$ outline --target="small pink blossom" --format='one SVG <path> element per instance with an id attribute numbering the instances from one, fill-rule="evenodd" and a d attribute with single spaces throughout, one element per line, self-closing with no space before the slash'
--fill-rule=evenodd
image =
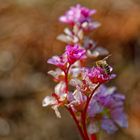
<path id="1" fill-rule="evenodd" d="M 72 26 L 77 25 L 82 28 L 86 30 L 89 30 L 97 28 L 99 25 L 100 27 L 100 23 L 98 22 L 93 21 L 91 17 L 92 15 L 96 13 L 96 12 L 95 8 L 94 10 L 87 9 L 89 8 L 84 7 L 79 4 L 77 4 L 77 5 L 70 8 L 71 9 L 67 11 L 63 17 L 62 15 L 59 19 L 61 22 L 66 23 L 72 25 Z"/>
<path id="2" fill-rule="evenodd" d="M 81 49 L 79 45 L 75 44 L 77 45 L 67 45 L 66 47 L 66 51 L 65 52 L 67 56 L 68 62 L 71 64 L 75 63 L 77 60 L 81 60 L 86 58 L 85 53 L 86 55 L 86 50 L 85 49 Z"/>
<path id="3" fill-rule="evenodd" d="M 86 73 L 89 78 L 92 82 L 93 83 L 103 83 L 112 79 L 115 77 L 115 74 L 106 74 L 105 70 L 103 68 L 97 67 L 92 67 L 94 68 L 90 68 L 86 69 Z"/>
<path id="4" fill-rule="evenodd" d="M 70 8 L 70 10 L 65 13 L 65 15 L 60 17 L 60 21 L 66 23 L 73 25 L 73 24 L 78 23 L 83 23 L 84 21 L 88 21 L 92 20 L 90 18 L 90 16 L 96 13 L 96 10 L 91 10 L 85 7 L 83 7 L 79 4 L 77 4 L 77 5 Z"/>
<path id="5" fill-rule="evenodd" d="M 58 67 L 63 70 L 65 70 L 67 66 L 67 59 L 65 55 L 61 55 L 63 56 L 53 56 L 52 58 L 48 59 L 47 63 L 48 62 L 50 64 L 56 65 Z"/>

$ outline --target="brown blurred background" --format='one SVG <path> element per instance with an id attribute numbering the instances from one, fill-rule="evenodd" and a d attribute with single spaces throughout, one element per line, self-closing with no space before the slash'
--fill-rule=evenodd
<path id="1" fill-rule="evenodd" d="M 110 63 L 114 68 L 115 73 L 117 73 L 118 77 L 109 84 L 112 85 L 116 85 L 119 91 L 126 95 L 125 109 L 128 115 L 129 125 L 128 129 L 122 129 L 112 135 L 101 134 L 101 140 L 140 140 L 140 80 L 140 71 L 139 73 L 140 65 L 140 0 L 59 0 L 0 0 L 0 140 L 57 140 L 80 140 L 80 136 L 78 134 L 74 124 L 69 115 L 65 110 L 61 110 L 62 114 L 62 119 L 57 119 L 54 113 L 51 109 L 41 107 L 42 99 L 53 92 L 54 83 L 47 73 L 52 67 L 46 63 L 46 60 L 53 55 L 57 55 L 63 52 L 65 44 L 56 40 L 57 35 L 62 32 L 65 26 L 58 22 L 58 17 L 61 15 L 71 6 L 79 3 L 90 8 L 96 8 L 98 11 L 95 18 L 102 23 L 101 27 L 89 35 L 98 42 L 98 44 L 108 49 L 112 55 L 110 59 Z"/>

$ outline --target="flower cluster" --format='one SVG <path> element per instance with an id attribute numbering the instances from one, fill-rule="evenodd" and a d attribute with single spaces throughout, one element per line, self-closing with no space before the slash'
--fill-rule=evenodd
<path id="1" fill-rule="evenodd" d="M 80 46 L 76 44 L 74 45 L 68 45 L 67 44 L 66 49 L 64 54 L 60 56 L 54 56 L 48 60 L 48 63 L 51 64 L 55 65 L 61 69 L 66 72 L 67 68 L 72 64 L 74 64 L 77 60 L 81 60 L 86 58 L 85 52 L 86 53 L 85 49 L 81 48 L 80 47 Z"/>
<path id="2" fill-rule="evenodd" d="M 60 21 L 68 24 L 74 26 L 74 25 L 78 25 L 81 28 L 85 30 L 91 30 L 96 28 L 100 25 L 99 23 L 92 20 L 91 16 L 96 13 L 96 10 L 91 10 L 85 7 L 80 6 L 82 5 L 77 4 L 75 7 L 71 7 L 70 10 L 65 13 L 65 15 L 60 17 Z"/>
<path id="3" fill-rule="evenodd" d="M 94 83 L 103 83 L 114 78 L 115 76 L 115 74 L 107 74 L 105 70 L 105 69 L 102 68 L 98 66 L 91 68 L 86 68 L 85 71 L 85 76 L 86 74 L 88 78 Z"/>
<path id="4" fill-rule="evenodd" d="M 84 140 L 97 140 L 96 133 L 102 130 L 106 131 L 107 133 L 111 133 L 115 132 L 118 128 L 118 126 L 123 128 L 127 127 L 127 118 L 125 113 L 123 107 L 125 96 L 116 92 L 116 88 L 112 87 L 110 88 L 105 86 L 105 83 L 113 79 L 116 75 L 112 73 L 113 67 L 109 66 L 106 59 L 109 57 L 105 57 L 103 60 L 99 60 L 101 64 L 99 66 L 99 61 L 94 67 L 87 67 L 85 63 L 87 58 L 94 58 L 98 59 L 98 56 L 104 56 L 108 55 L 108 51 L 101 47 L 97 47 L 95 42 L 91 39 L 84 35 L 85 30 L 89 30 L 94 29 L 96 23 L 92 20 L 91 15 L 95 14 L 95 10 L 91 10 L 82 6 L 78 4 L 70 9 L 65 15 L 60 17 L 60 21 L 72 25 L 72 29 L 66 28 L 64 31 L 66 35 L 60 35 L 58 38 L 66 43 L 67 43 L 65 51 L 61 56 L 54 56 L 48 60 L 48 63 L 55 65 L 58 69 L 47 72 L 54 77 L 55 82 L 57 82 L 54 91 L 51 96 L 46 96 L 43 101 L 43 107 L 51 106 L 54 111 L 59 118 L 61 117 L 61 113 L 59 111 L 59 107 L 65 107 L 69 112 L 74 120 L 83 139 Z"/>
<path id="5" fill-rule="evenodd" d="M 65 24 L 71 25 L 71 29 L 67 28 L 64 29 L 64 33 L 59 35 L 57 38 L 59 40 L 64 42 L 68 44 L 79 44 L 84 48 L 86 49 L 86 53 L 88 57 L 93 58 L 97 57 L 100 55 L 101 55 L 105 56 L 109 54 L 109 53 L 105 48 L 97 46 L 97 43 L 87 36 L 84 35 L 85 32 L 93 30 L 99 27 L 100 25 L 100 23 L 94 20 L 93 21 L 92 14 L 93 16 L 96 12 L 96 10 L 91 10 L 87 8 L 82 6 L 79 4 L 77 4 L 77 5 L 70 8 L 65 14 L 58 19 L 63 23 L 67 23 Z"/>
<path id="6" fill-rule="evenodd" d="M 69 63 L 72 64 L 76 62 L 77 60 L 81 60 L 85 58 L 86 58 L 85 53 L 86 51 L 83 49 L 79 49 L 79 46 L 78 45 L 74 45 L 74 46 L 69 45 L 67 46 L 66 47 L 66 52 L 67 58 Z"/>

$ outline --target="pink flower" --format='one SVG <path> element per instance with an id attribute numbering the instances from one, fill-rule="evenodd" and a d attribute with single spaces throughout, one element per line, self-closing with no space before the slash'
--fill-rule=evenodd
<path id="1" fill-rule="evenodd" d="M 92 67 L 94 68 L 89 68 L 85 70 L 85 75 L 87 75 L 87 76 L 91 81 L 93 83 L 103 83 L 112 79 L 117 75 L 113 74 L 106 74 L 105 70 L 103 68 L 97 67 Z"/>
<path id="2" fill-rule="evenodd" d="M 86 58 L 85 53 L 86 55 L 86 50 L 84 49 L 80 49 L 80 46 L 76 44 L 77 45 L 67 45 L 66 47 L 66 51 L 65 52 L 67 56 L 68 62 L 71 64 L 75 63 L 77 60 L 81 60 Z"/>
<path id="3" fill-rule="evenodd" d="M 52 58 L 48 59 L 47 63 L 48 62 L 50 64 L 52 64 L 58 66 L 60 69 L 65 70 L 67 66 L 67 59 L 65 55 L 61 55 L 63 56 L 53 56 Z"/>
<path id="4" fill-rule="evenodd" d="M 82 23 L 85 21 L 89 21 L 90 20 L 90 16 L 96 13 L 96 10 L 91 10 L 85 7 L 83 7 L 79 4 L 77 4 L 77 5 L 70 8 L 70 10 L 65 13 L 65 15 L 60 17 L 60 21 L 66 23 L 73 25 L 73 24 L 81 22 L 79 23 Z"/>
<path id="5" fill-rule="evenodd" d="M 63 17 L 62 15 L 59 19 L 61 22 L 69 24 L 73 26 L 76 24 L 80 26 L 79 27 L 83 28 L 84 29 L 92 29 L 97 28 L 100 24 L 97 22 L 93 22 L 91 18 L 92 15 L 96 13 L 96 10 L 91 10 L 85 7 L 83 7 L 79 4 L 77 4 L 77 5 L 70 8 L 71 9 L 67 11 Z"/>
<path id="6" fill-rule="evenodd" d="M 66 48 L 65 53 L 61 56 L 53 56 L 52 58 L 48 59 L 47 63 L 48 62 L 50 64 L 56 65 L 58 67 L 62 70 L 65 71 L 68 67 L 68 62 L 70 65 L 74 63 L 78 60 L 81 60 L 86 58 L 86 50 L 84 49 L 80 49 L 80 46 L 76 44 L 77 45 L 67 45 Z"/>

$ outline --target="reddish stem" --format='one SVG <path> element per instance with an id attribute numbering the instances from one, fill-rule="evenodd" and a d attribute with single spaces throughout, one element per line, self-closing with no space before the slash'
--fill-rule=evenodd
<path id="1" fill-rule="evenodd" d="M 84 112 L 81 113 L 81 117 L 83 128 L 82 130 L 82 126 L 81 128 L 79 121 L 77 120 L 76 116 L 71 107 L 66 107 L 67 109 L 70 113 L 77 126 L 78 129 L 83 140 L 90 140 L 90 139 L 87 132 L 86 123 L 86 118 L 88 106 L 93 94 L 94 94 L 94 93 L 99 86 L 100 85 L 97 85 L 88 99 L 86 104 Z M 68 93 L 68 73 L 71 65 L 70 64 L 65 72 L 64 70 L 65 76 L 66 89 L 66 93 Z M 91 140 L 96 140 L 96 135 L 92 134 L 94 135 L 91 135 Z"/>
<path id="2" fill-rule="evenodd" d="M 73 111 L 69 106 L 69 108 L 67 107 L 68 110 L 73 118 L 73 120 L 74 120 L 77 127 L 83 140 L 87 140 L 85 137 L 85 136 L 81 127 L 78 120 L 77 119 L 74 112 Z"/>
<path id="3" fill-rule="evenodd" d="M 66 71 L 64 71 L 65 75 L 65 77 L 66 89 L 65 88 L 67 94 L 68 92 L 68 73 L 71 65 L 69 63 L 69 65 Z"/>
<path id="4" fill-rule="evenodd" d="M 87 111 L 90 101 L 93 95 L 97 89 L 100 85 L 99 83 L 92 92 L 91 94 L 87 99 L 86 105 L 84 110 L 81 115 L 82 115 L 82 121 L 84 132 L 87 138 L 87 140 L 89 140 L 88 131 L 87 133 L 86 123 Z M 96 135 L 94 134 L 92 134 L 91 140 L 96 140 Z"/>
<path id="5" fill-rule="evenodd" d="M 72 117 L 75 122 L 78 129 L 83 140 L 87 140 L 85 138 L 85 136 L 81 127 L 78 120 L 77 120 L 76 116 L 71 107 L 66 107 L 67 109 L 70 113 Z M 68 92 L 68 73 L 71 65 L 69 63 L 69 65 L 66 71 L 64 71 L 65 75 L 65 76 L 66 90 L 65 88 L 67 94 Z"/>
<path id="6" fill-rule="evenodd" d="M 86 140 L 90 140 L 88 134 L 86 126 L 86 118 L 84 117 L 86 117 L 84 113 L 85 112 L 81 112 L 81 117 L 83 128 L 83 129 L 85 136 Z"/>
<path id="7" fill-rule="evenodd" d="M 91 134 L 90 138 L 92 139 L 90 140 L 97 140 L 97 136 L 95 134 Z"/>
<path id="8" fill-rule="evenodd" d="M 84 113 L 86 117 L 88 107 L 91 99 L 94 93 L 100 85 L 99 83 L 92 92 L 91 94 L 87 99 L 87 101 L 84 112 Z"/>

